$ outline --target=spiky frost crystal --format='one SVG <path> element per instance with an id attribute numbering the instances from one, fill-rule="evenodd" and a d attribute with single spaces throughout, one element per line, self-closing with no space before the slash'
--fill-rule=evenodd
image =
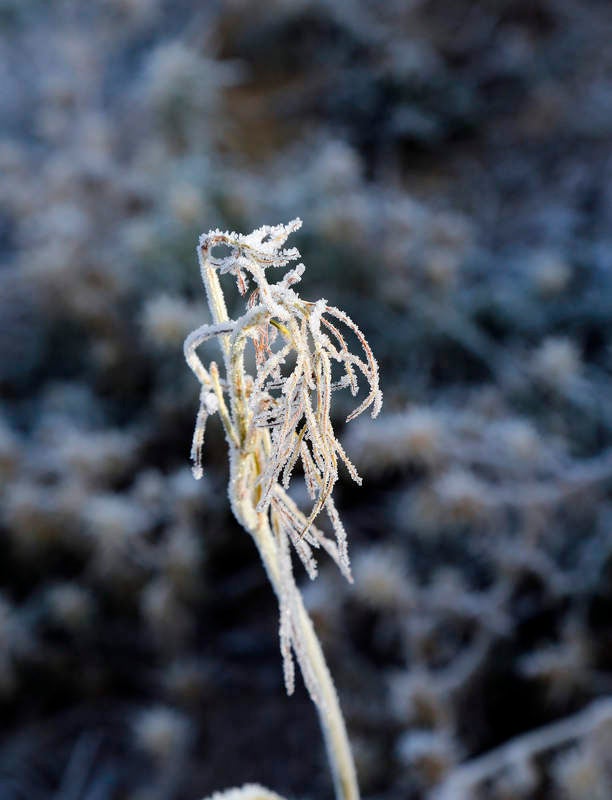
<path id="1" fill-rule="evenodd" d="M 347 314 L 321 300 L 313 303 L 301 299 L 293 287 L 300 281 L 305 266 L 300 263 L 275 282 L 268 281 L 267 269 L 287 266 L 301 256 L 296 248 L 282 249 L 289 235 L 302 225 L 297 218 L 286 225 L 264 226 L 247 235 L 214 230 L 200 238 L 198 253 L 203 279 L 215 324 L 200 327 L 186 338 L 184 350 L 187 361 L 203 386 L 192 446 L 193 471 L 196 479 L 202 475 L 201 456 L 206 420 L 211 413 L 220 412 L 230 448 L 232 475 L 229 494 L 235 514 L 242 523 L 240 508 L 247 494 L 257 515 L 264 515 L 275 538 L 280 577 L 281 639 L 287 689 L 293 690 L 292 648 L 296 654 L 309 689 L 317 701 L 317 684 L 301 654 L 302 645 L 293 627 L 295 594 L 289 544 L 293 545 L 310 578 L 316 577 L 317 565 L 312 551 L 323 547 L 336 562 L 345 576 L 351 581 L 346 535 L 331 495 L 338 476 L 338 460 L 343 462 L 353 480 L 362 482 L 334 433 L 330 415 L 332 391 L 348 388 L 354 397 L 359 393 L 359 378 L 365 379 L 367 394 L 347 418 L 348 422 L 371 407 L 372 418 L 378 415 L 382 402 L 377 363 L 363 334 Z M 216 273 L 234 275 L 239 292 L 247 301 L 244 315 L 229 321 Z M 223 381 L 214 362 L 206 370 L 195 351 L 203 341 L 220 335 L 226 371 Z M 312 507 L 305 514 L 286 493 L 296 463 L 300 462 Z M 328 514 L 336 538 L 327 538 L 313 523 L 323 510 Z M 244 355 L 247 344 L 252 345 L 256 362 L 252 375 L 245 368 Z M 213 252 L 220 245 L 230 253 L 217 259 Z M 350 352 L 348 341 L 351 337 L 358 345 L 359 353 Z"/>

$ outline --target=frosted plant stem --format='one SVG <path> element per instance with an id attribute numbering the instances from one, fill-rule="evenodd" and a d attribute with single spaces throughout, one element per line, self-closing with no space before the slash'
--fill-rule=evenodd
<path id="1" fill-rule="evenodd" d="M 320 700 L 316 705 L 332 771 L 337 800 L 359 800 L 359 793 L 354 762 L 336 690 L 311 620 L 305 608 L 300 594 L 296 591 L 293 622 L 304 645 L 304 652 L 319 686 Z M 253 496 L 252 455 L 237 448 L 234 442 L 228 434 L 228 444 L 232 453 L 229 495 L 232 509 L 238 521 L 252 536 L 260 553 L 266 572 L 280 602 L 281 599 L 281 571 L 279 561 L 278 547 L 268 521 L 267 514 L 256 512 Z M 227 308 L 216 271 L 209 266 L 200 254 L 200 263 L 208 300 L 214 323 L 218 324 L 228 321 Z M 230 344 L 228 335 L 221 338 L 227 373 L 229 375 Z"/>
<path id="2" fill-rule="evenodd" d="M 228 322 L 229 318 L 226 304 L 218 276 L 215 270 L 207 263 L 207 259 L 202 254 L 201 248 L 198 248 L 198 254 L 200 265 L 201 274 L 205 290 L 210 311 L 214 322 L 218 324 Z M 230 338 L 228 334 L 220 337 L 226 370 L 226 374 L 229 374 Z"/>
<path id="3" fill-rule="evenodd" d="M 294 623 L 305 646 L 305 652 L 318 683 L 321 697 L 316 705 L 333 775 L 337 800 L 359 800 L 359 793 L 354 762 L 336 690 L 311 620 L 298 593 L 296 600 L 296 616 Z M 233 504 L 238 520 L 254 539 L 270 581 L 280 602 L 281 592 L 277 545 L 265 514 L 257 513 L 249 497 L 233 498 Z M 239 496 L 244 493 L 239 485 L 241 466 L 238 462 L 236 480 L 232 479 L 230 492 Z"/>

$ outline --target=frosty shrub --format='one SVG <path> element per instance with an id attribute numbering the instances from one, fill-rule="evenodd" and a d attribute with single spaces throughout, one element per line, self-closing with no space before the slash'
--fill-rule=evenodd
<path id="1" fill-rule="evenodd" d="M 351 580 L 346 534 L 332 497 L 341 461 L 354 481 L 362 482 L 334 432 L 330 416 L 332 393 L 346 388 L 356 397 L 360 380 L 366 385 L 366 393 L 347 421 L 370 408 L 373 417 L 379 413 L 382 401 L 377 364 L 365 337 L 349 316 L 322 299 L 312 303 L 301 299 L 293 287 L 299 282 L 305 267 L 300 263 L 275 282 L 268 280 L 267 270 L 286 266 L 300 257 L 296 248 L 282 249 L 288 236 L 302 225 L 299 218 L 285 225 L 264 226 L 247 235 L 214 231 L 201 237 L 197 253 L 213 323 L 194 330 L 184 342 L 185 358 L 202 386 L 192 448 L 194 477 L 202 477 L 201 454 L 207 417 L 218 412 L 223 424 L 230 452 L 229 498 L 234 515 L 254 539 L 280 604 L 280 641 L 287 692 L 294 691 L 294 654 L 308 690 L 318 710 L 333 770 L 337 797 L 354 800 L 359 797 L 353 761 L 334 685 L 293 576 L 291 553 L 292 545 L 311 579 L 317 575 L 316 552 L 323 549 L 335 560 L 343 574 Z M 247 304 L 243 316 L 230 320 L 218 275 L 231 274 Z M 293 470 L 300 461 L 312 507 L 303 512 L 287 493 Z M 213 361 L 206 370 L 195 350 L 211 337 L 219 337 L 223 354 L 224 375 Z M 333 530 L 333 538 L 326 535 L 314 523 L 325 512 Z M 246 348 L 252 348 L 252 370 L 247 369 Z M 214 257 L 219 248 L 227 252 L 223 258 Z"/>

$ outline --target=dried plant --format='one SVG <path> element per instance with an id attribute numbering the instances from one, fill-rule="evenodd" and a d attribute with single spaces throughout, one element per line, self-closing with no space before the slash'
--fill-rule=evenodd
<path id="1" fill-rule="evenodd" d="M 229 497 L 234 515 L 254 539 L 280 604 L 280 641 L 287 692 L 294 691 L 294 653 L 307 687 L 318 710 L 334 775 L 337 798 L 354 800 L 359 797 L 353 761 L 334 685 L 293 576 L 290 548 L 292 544 L 311 579 L 316 576 L 315 551 L 324 548 L 350 582 L 351 578 L 346 535 L 332 497 L 340 460 L 354 481 L 362 482 L 335 434 L 330 415 L 332 392 L 346 388 L 356 397 L 361 377 L 367 385 L 367 394 L 346 420 L 350 421 L 370 407 L 373 418 L 378 414 L 382 403 L 377 364 L 365 337 L 349 316 L 323 299 L 313 303 L 302 300 L 294 289 L 305 269 L 300 262 L 276 282 L 269 282 L 265 270 L 286 266 L 300 257 L 296 248 L 282 249 L 288 236 L 302 225 L 298 218 L 285 225 L 264 226 L 247 235 L 215 231 L 201 237 L 197 252 L 213 324 L 204 325 L 188 335 L 184 347 L 186 360 L 201 384 L 201 395 L 192 448 L 194 477 L 202 477 L 201 454 L 208 415 L 220 413 L 230 451 Z M 218 275 L 231 273 L 246 304 L 245 313 L 236 320 L 230 320 Z M 287 493 L 293 470 L 300 461 L 312 506 L 305 514 Z M 225 373 L 223 378 L 215 361 L 206 369 L 195 351 L 205 340 L 220 337 Z M 329 517 L 335 538 L 327 537 L 314 523 L 323 511 Z M 246 368 L 245 351 L 250 343 L 253 351 L 253 375 Z M 213 251 L 223 245 L 230 254 L 218 259 Z M 358 355 L 349 349 L 351 339 L 360 346 Z"/>

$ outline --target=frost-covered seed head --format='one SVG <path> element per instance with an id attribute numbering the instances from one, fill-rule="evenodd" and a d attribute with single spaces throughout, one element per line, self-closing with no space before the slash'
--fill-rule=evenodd
<path id="1" fill-rule="evenodd" d="M 302 226 L 298 218 L 286 225 L 264 226 L 246 235 L 215 230 L 200 238 L 199 256 L 203 279 L 210 295 L 210 276 L 206 270 L 233 275 L 240 293 L 247 298 L 247 310 L 240 319 L 195 330 L 185 341 L 186 359 L 204 387 L 193 441 L 194 473 L 199 478 L 202 473 L 200 461 L 206 418 L 217 409 L 208 402 L 215 384 L 195 354 L 196 346 L 210 336 L 222 335 L 229 349 L 226 358 L 226 382 L 233 435 L 228 437 L 232 447 L 252 452 L 261 467 L 256 480 L 256 511 L 269 513 L 273 529 L 283 531 L 293 542 L 312 578 L 316 567 L 310 547 L 318 547 L 319 533 L 312 524 L 322 510 L 326 511 L 336 532 L 336 545 L 323 545 L 336 556 L 348 576 L 345 534 L 330 494 L 338 477 L 338 460 L 343 462 L 354 481 L 361 481 L 334 432 L 330 416 L 333 390 L 349 389 L 354 396 L 359 392 L 359 378 L 365 379 L 368 394 L 349 416 L 347 422 L 369 408 L 373 417 L 379 413 L 382 401 L 376 361 L 362 332 L 345 313 L 321 300 L 314 303 L 301 300 L 295 289 L 305 268 L 299 264 L 274 283 L 268 280 L 267 269 L 287 266 L 300 257 L 296 248 L 283 248 L 288 236 Z M 297 462 L 302 464 L 307 489 L 314 504 L 306 518 L 285 493 Z M 248 341 L 254 348 L 256 368 L 253 374 L 246 373 L 242 354 Z M 349 343 L 356 340 L 360 351 L 352 354 Z M 220 245 L 230 254 L 217 254 Z"/>
<path id="2" fill-rule="evenodd" d="M 201 273 L 214 323 L 194 330 L 184 342 L 185 359 L 201 384 L 200 403 L 192 444 L 193 474 L 197 479 L 203 476 L 202 457 L 205 427 L 209 415 L 220 413 L 230 450 L 230 498 L 236 518 L 256 537 L 255 529 L 267 528 L 273 536 L 273 556 L 267 552 L 263 557 L 275 560 L 271 573 L 280 602 L 280 635 L 288 693 L 294 688 L 293 652 L 297 656 L 307 686 L 316 704 L 322 704 L 318 681 L 306 656 L 308 647 L 294 621 L 302 614 L 289 551 L 291 543 L 311 579 L 317 575 L 316 551 L 323 549 L 336 561 L 345 577 L 351 580 L 346 533 L 332 497 L 340 461 L 357 484 L 362 481 L 335 434 L 331 416 L 333 392 L 348 389 L 355 398 L 363 385 L 365 395 L 347 418 L 347 423 L 368 409 L 375 418 L 383 405 L 377 364 L 366 338 L 348 315 L 321 299 L 315 302 L 303 301 L 295 289 L 305 269 L 300 262 L 273 282 L 272 274 L 300 259 L 298 249 L 283 247 L 289 235 L 301 227 L 301 220 L 295 219 L 286 225 L 264 226 L 247 235 L 213 230 L 200 238 L 198 253 Z M 233 275 L 239 294 L 246 299 L 246 311 L 234 321 L 228 318 L 226 302 L 218 275 Z M 213 361 L 207 370 L 196 351 L 200 344 L 219 335 L 223 352 L 224 375 Z M 300 464 L 312 508 L 305 514 L 288 493 L 293 471 Z M 313 524 L 323 510 L 329 518 L 336 538 L 329 538 Z M 254 368 L 246 369 L 245 354 L 247 345 L 254 356 Z"/>

